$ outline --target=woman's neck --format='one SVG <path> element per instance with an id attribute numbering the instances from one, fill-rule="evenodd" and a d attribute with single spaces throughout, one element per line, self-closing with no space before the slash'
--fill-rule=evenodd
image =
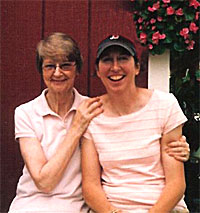
<path id="1" fill-rule="evenodd" d="M 128 91 L 122 94 L 107 94 L 102 97 L 103 98 L 103 102 L 105 115 L 110 116 L 120 116 L 125 115 L 138 111 L 146 105 L 151 96 L 151 92 L 149 90 L 141 88 L 135 88 L 135 90 L 130 92 L 128 92 Z"/>
<path id="2" fill-rule="evenodd" d="M 52 111 L 53 111 L 59 115 L 59 116 L 64 117 L 71 107 L 74 101 L 74 94 L 72 89 L 70 92 L 66 93 L 56 93 L 49 91 L 47 92 L 46 97 L 48 104 Z"/>

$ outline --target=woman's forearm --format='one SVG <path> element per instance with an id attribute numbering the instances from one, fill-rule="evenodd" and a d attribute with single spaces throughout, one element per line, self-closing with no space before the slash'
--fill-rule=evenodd
<path id="1" fill-rule="evenodd" d="M 162 212 L 163 213 L 167 213 L 171 211 L 181 199 L 183 196 L 185 189 L 185 183 L 178 181 L 173 181 L 170 183 L 166 184 L 165 188 L 164 188 L 162 193 L 160 197 L 153 207 L 150 209 L 149 213 L 158 213 Z"/>
<path id="2" fill-rule="evenodd" d="M 73 154 L 76 148 L 79 143 L 80 137 L 81 136 L 74 131 L 70 131 L 72 132 L 68 132 L 68 133 L 60 144 L 57 148 L 55 154 L 47 161 L 42 165 L 34 179 L 36 186 L 42 191 L 46 193 L 48 193 L 52 191 L 56 186 L 59 182 L 62 177 L 65 170 L 70 161 Z"/>
<path id="3" fill-rule="evenodd" d="M 182 162 L 176 160 L 172 157 L 169 156 L 166 151 L 167 144 L 171 141 L 176 140 L 179 138 L 182 133 L 182 127 L 181 125 L 166 134 L 164 134 L 161 140 L 161 155 L 162 161 L 165 177 L 165 186 L 159 198 L 155 204 L 149 212 L 150 213 L 155 213 L 159 212 L 166 213 L 171 211 L 177 204 L 181 199 L 183 196 L 186 187 L 185 183 L 184 170 L 184 166 Z"/>
<path id="4" fill-rule="evenodd" d="M 103 192 L 102 186 L 97 185 L 90 183 L 86 184 L 83 184 L 82 188 L 83 190 L 83 195 L 85 200 L 88 205 L 92 209 L 97 213 L 109 213 L 116 209 L 115 207 L 111 205 L 111 204 L 108 200 L 106 196 L 104 190 Z"/>

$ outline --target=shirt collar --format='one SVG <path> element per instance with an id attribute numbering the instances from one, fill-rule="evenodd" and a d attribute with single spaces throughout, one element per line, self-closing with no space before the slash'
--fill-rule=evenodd
<path id="1" fill-rule="evenodd" d="M 37 100 L 36 109 L 41 116 L 45 116 L 51 114 L 49 115 L 53 115 L 57 116 L 57 114 L 51 110 L 47 102 L 45 95 L 47 93 L 48 89 L 44 89 L 41 94 L 42 95 L 38 96 Z M 74 88 L 73 87 L 74 97 L 74 101 L 71 108 L 70 108 L 69 112 L 75 110 L 77 110 L 78 107 L 82 101 L 88 98 L 87 96 L 83 96 Z"/>
<path id="2" fill-rule="evenodd" d="M 70 110 L 69 111 L 77 110 L 77 109 L 83 100 L 87 99 L 89 97 L 81 95 L 75 88 L 73 88 L 74 96 L 74 101 Z"/>

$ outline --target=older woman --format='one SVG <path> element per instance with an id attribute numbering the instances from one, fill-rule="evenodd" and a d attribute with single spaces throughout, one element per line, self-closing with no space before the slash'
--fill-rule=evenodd
<path id="1" fill-rule="evenodd" d="M 85 134 L 82 140 L 82 176 L 83 194 L 86 201 L 93 211 L 101 213 L 117 213 L 121 212 L 136 213 L 148 213 L 188 212 L 183 196 L 185 188 L 185 184 L 183 163 L 174 159 L 167 154 L 166 148 L 170 141 L 178 140 L 182 133 L 182 126 L 187 119 L 182 112 L 177 101 L 173 95 L 156 90 L 151 90 L 137 87 L 135 83 L 135 77 L 139 74 L 140 68 L 133 42 L 121 36 L 110 36 L 100 43 L 97 53 L 96 66 L 97 64 L 97 74 L 105 86 L 107 93 L 101 96 L 104 112 L 96 117 L 91 121 Z"/>
<path id="2" fill-rule="evenodd" d="M 16 108 L 15 115 L 15 137 L 19 142 L 21 151 L 25 164 L 24 170 L 17 187 L 17 194 L 10 207 L 9 212 L 87 212 L 87 207 L 84 206 L 84 202 L 82 197 L 81 184 L 80 157 L 79 140 L 82 134 L 83 134 L 92 118 L 102 112 L 101 105 L 99 98 L 95 98 L 89 99 L 79 94 L 74 87 L 74 83 L 77 73 L 80 72 L 82 64 L 82 58 L 76 42 L 70 37 L 61 33 L 55 33 L 39 43 L 37 48 L 38 62 L 38 67 L 43 76 L 44 81 L 47 87 L 37 98 Z"/>
<path id="3" fill-rule="evenodd" d="M 9 212 L 68 212 L 72 213 L 87 212 L 88 208 L 83 201 L 81 186 L 80 151 L 79 144 L 79 139 L 85 131 L 90 121 L 96 116 L 103 112 L 99 98 L 88 98 L 80 95 L 74 87 L 74 82 L 77 75 L 81 70 L 82 64 L 82 59 L 81 54 L 76 42 L 69 36 L 62 33 L 53 33 L 44 40 L 40 41 L 37 48 L 37 61 L 38 69 L 42 75 L 47 88 L 35 99 L 16 108 L 15 113 L 15 138 L 19 142 L 21 153 L 25 163 L 23 174 L 20 178 L 17 187 L 17 192 L 16 196 L 11 204 Z M 176 147 L 170 150 L 176 152 L 178 144 L 179 149 L 188 153 L 188 144 L 176 141 L 171 144 Z M 187 159 L 178 153 L 174 155 L 182 160 Z"/>

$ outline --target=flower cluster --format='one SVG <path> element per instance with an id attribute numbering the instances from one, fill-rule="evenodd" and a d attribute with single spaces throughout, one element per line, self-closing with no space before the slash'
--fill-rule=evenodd
<path id="1" fill-rule="evenodd" d="M 184 52 L 186 50 L 193 50 L 195 43 L 195 37 L 197 37 L 199 28 L 199 23 L 200 11 L 199 13 L 200 5 L 200 0 L 129 0 L 132 1 L 134 13 L 134 21 L 136 25 L 137 35 L 142 45 L 148 45 L 149 51 L 153 54 L 162 54 L 166 48 L 172 51 Z"/>

